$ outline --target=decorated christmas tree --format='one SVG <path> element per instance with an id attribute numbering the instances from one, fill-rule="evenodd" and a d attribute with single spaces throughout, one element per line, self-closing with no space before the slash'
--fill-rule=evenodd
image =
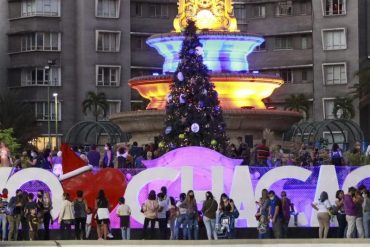
<path id="1" fill-rule="evenodd" d="M 158 147 L 165 151 L 184 146 L 201 146 L 208 147 L 223 152 L 226 146 L 227 138 L 225 134 L 225 125 L 222 110 L 219 103 L 218 94 L 213 83 L 210 82 L 207 66 L 203 64 L 203 49 L 196 33 L 196 27 L 194 21 L 188 21 L 188 25 L 184 32 L 184 40 L 182 44 L 182 48 L 179 54 L 180 60 L 177 69 L 174 74 L 174 81 L 170 87 L 170 93 L 167 98 L 165 128 Z"/>

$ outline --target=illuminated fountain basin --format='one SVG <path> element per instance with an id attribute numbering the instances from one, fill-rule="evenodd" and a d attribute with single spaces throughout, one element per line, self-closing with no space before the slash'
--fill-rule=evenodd
<path id="1" fill-rule="evenodd" d="M 274 90 L 282 85 L 283 81 L 279 78 L 274 76 L 245 73 L 211 73 L 210 79 L 215 85 L 219 97 L 220 103 L 223 109 L 238 109 L 245 107 L 261 109 L 265 109 L 265 106 L 262 100 L 271 95 Z M 160 75 L 158 76 L 145 76 L 132 78 L 129 83 L 130 87 L 138 91 L 142 97 L 151 100 L 146 109 L 165 109 L 166 103 L 166 98 L 170 91 L 169 87 L 173 80 L 173 75 Z"/>
<path id="2" fill-rule="evenodd" d="M 198 34 L 199 39 L 203 46 L 204 53 L 203 58 L 204 63 L 207 65 L 208 69 L 214 72 L 245 72 L 249 70 L 247 57 L 257 46 L 261 45 L 264 41 L 263 37 L 242 33 L 208 32 L 203 31 Z M 184 37 L 182 33 L 170 33 L 166 34 L 154 35 L 147 40 L 147 44 L 157 50 L 157 52 L 163 56 L 165 60 L 163 66 L 163 73 L 174 72 L 176 71 L 179 61 L 179 55 Z"/>
<path id="3" fill-rule="evenodd" d="M 303 117 L 301 113 L 289 111 L 267 110 L 262 99 L 269 97 L 276 88 L 280 87 L 283 83 L 282 79 L 274 76 L 248 72 L 249 67 L 247 57 L 252 51 L 264 41 L 263 37 L 235 32 L 207 32 L 203 31 L 198 34 L 204 50 L 203 60 L 210 71 L 210 79 L 215 85 L 219 97 L 220 103 L 224 110 L 223 114 L 226 125 L 226 134 L 234 144 L 238 136 L 252 135 L 256 143 L 262 139 L 262 134 L 265 129 L 270 129 L 279 140 L 282 133 Z M 152 36 L 147 40 L 147 44 L 156 49 L 164 58 L 163 75 L 132 78 L 129 83 L 130 87 L 138 91 L 141 96 L 150 100 L 147 110 L 132 112 L 122 112 L 111 116 L 110 120 L 120 126 L 122 130 L 132 135 L 132 140 L 137 141 L 141 144 L 153 142 L 155 137 L 162 133 L 165 114 L 166 98 L 170 91 L 169 87 L 173 80 L 173 74 L 176 70 L 179 62 L 179 54 L 184 36 L 180 33 L 170 33 Z"/>

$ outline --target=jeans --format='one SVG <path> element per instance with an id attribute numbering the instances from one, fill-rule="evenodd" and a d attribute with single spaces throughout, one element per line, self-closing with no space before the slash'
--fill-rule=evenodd
<path id="1" fill-rule="evenodd" d="M 167 219 L 165 218 L 159 218 L 158 221 L 159 225 L 160 237 L 161 240 L 166 240 L 167 238 Z"/>
<path id="2" fill-rule="evenodd" d="M 43 216 L 44 232 L 44 240 L 49 240 L 50 237 L 49 236 L 50 231 L 49 228 L 51 219 L 51 215 L 50 212 L 46 212 Z"/>
<path id="3" fill-rule="evenodd" d="M 208 240 L 212 240 L 212 235 L 215 240 L 219 239 L 217 237 L 216 228 L 215 230 L 216 219 L 211 219 L 205 216 L 203 216 L 203 221 L 206 228 L 207 234 L 207 236 Z"/>
<path id="4" fill-rule="evenodd" d="M 156 220 L 157 219 L 152 219 L 146 218 L 144 219 L 143 234 L 143 239 L 147 239 L 147 229 L 150 222 L 151 225 L 149 237 L 150 240 L 150 238 L 154 238 L 154 231 Z"/>
<path id="5" fill-rule="evenodd" d="M 76 218 L 75 221 L 75 238 L 78 240 L 83 240 L 86 234 L 86 227 L 85 229 L 86 223 L 86 218 Z"/>
<path id="6" fill-rule="evenodd" d="M 14 215 L 8 215 L 7 218 L 9 225 L 8 241 L 17 241 L 18 237 L 18 231 L 21 219 L 21 215 L 20 214 L 16 214 Z"/>
<path id="7" fill-rule="evenodd" d="M 288 220 L 288 218 L 284 218 L 282 222 L 282 238 L 288 238 L 288 231 L 289 227 L 290 215 Z"/>
<path id="8" fill-rule="evenodd" d="M 71 226 L 72 224 L 70 220 L 64 221 L 66 220 L 62 220 L 60 225 L 61 235 L 61 239 L 64 240 L 68 240 L 70 238 L 69 235 L 69 231 L 71 230 Z"/>
<path id="9" fill-rule="evenodd" d="M 346 218 L 348 225 L 346 237 L 348 238 L 352 238 L 354 235 L 356 229 L 357 231 L 357 237 L 360 238 L 364 238 L 363 220 L 362 217 L 351 216 L 347 215 Z"/>
<path id="10" fill-rule="evenodd" d="M 130 240 L 130 228 L 128 227 L 121 227 L 120 230 L 121 228 L 121 232 L 122 240 Z"/>
<path id="11" fill-rule="evenodd" d="M 176 238 L 176 217 L 175 219 L 171 219 L 169 223 L 170 223 L 170 240 L 175 240 Z"/>
<path id="12" fill-rule="evenodd" d="M 183 235 L 183 239 L 186 239 L 188 233 L 187 233 L 188 231 L 186 223 L 186 214 L 180 214 L 177 218 L 175 225 L 175 239 L 178 240 L 179 238 L 179 231 L 182 224 Z"/>
<path id="13" fill-rule="evenodd" d="M 365 235 L 365 238 L 370 238 L 370 212 L 365 212 L 363 215 L 363 223 Z"/>
<path id="14" fill-rule="evenodd" d="M 0 214 L 0 224 L 2 227 L 2 240 L 4 241 L 6 239 L 7 227 L 7 219 L 6 214 Z"/>
<path id="15" fill-rule="evenodd" d="M 282 219 L 278 217 L 277 217 L 276 221 L 273 225 L 272 223 L 272 228 L 273 234 L 275 239 L 281 238 L 282 236 Z"/>
<path id="16" fill-rule="evenodd" d="M 21 226 L 22 230 L 21 232 L 22 236 L 22 240 L 25 241 L 29 239 L 29 227 L 27 219 L 23 214 L 21 217 Z"/>
<path id="17" fill-rule="evenodd" d="M 346 215 L 344 214 L 340 214 L 340 212 L 337 216 L 338 226 L 338 232 L 337 237 L 340 238 L 344 238 L 345 230 L 347 226 Z"/>
<path id="18" fill-rule="evenodd" d="M 192 215 L 187 215 L 186 218 L 186 224 L 188 229 L 187 234 L 187 239 L 190 240 L 195 239 L 193 240 L 198 240 L 199 238 L 199 226 L 197 217 Z M 192 234 L 194 231 L 194 238 L 192 238 Z"/>

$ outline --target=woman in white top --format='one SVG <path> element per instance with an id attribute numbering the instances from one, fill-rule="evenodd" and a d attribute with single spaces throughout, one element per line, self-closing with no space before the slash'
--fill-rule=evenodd
<path id="1" fill-rule="evenodd" d="M 71 230 L 71 227 L 74 222 L 74 218 L 73 205 L 71 201 L 69 193 L 64 193 L 63 196 L 62 206 L 61 210 L 59 214 L 58 223 L 60 224 L 60 228 L 62 237 L 62 239 L 64 239 L 69 239 L 69 231 Z M 66 238 L 66 234 L 68 237 Z"/>
<path id="2" fill-rule="evenodd" d="M 328 199 L 328 195 L 326 191 L 323 191 L 320 196 L 319 200 L 316 202 L 312 203 L 312 207 L 316 210 L 318 211 L 317 216 L 319 224 L 319 238 L 327 238 L 328 232 L 329 232 L 330 222 L 330 218 L 329 211 L 331 207 L 331 205 Z"/>

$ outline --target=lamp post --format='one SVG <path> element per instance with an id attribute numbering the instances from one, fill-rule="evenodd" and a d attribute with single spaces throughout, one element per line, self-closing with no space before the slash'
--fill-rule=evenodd
<path id="1" fill-rule="evenodd" d="M 56 144 L 56 148 L 58 151 L 58 93 L 53 93 L 53 95 L 55 102 L 54 101 L 55 107 L 55 128 Z"/>
<path id="2" fill-rule="evenodd" d="M 48 79 L 47 77 L 47 113 L 48 119 L 47 117 L 48 131 L 48 143 L 47 147 L 50 148 L 51 148 L 51 130 L 50 125 L 51 117 L 50 96 L 51 77 L 50 75 L 52 65 L 55 65 L 55 60 L 48 60 L 48 65 L 44 67 L 45 71 L 45 75 L 47 70 Z"/>

